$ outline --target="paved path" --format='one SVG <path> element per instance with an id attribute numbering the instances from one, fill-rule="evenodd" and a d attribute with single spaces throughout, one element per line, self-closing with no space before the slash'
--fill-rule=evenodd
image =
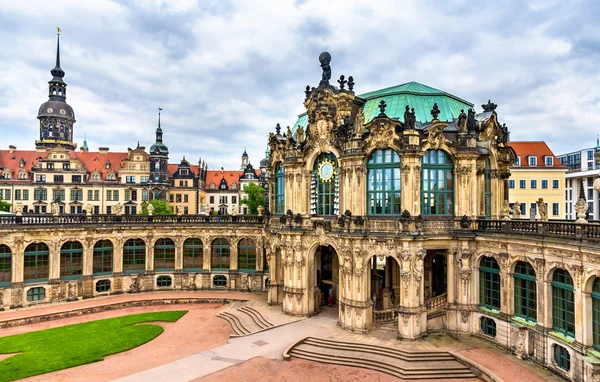
<path id="1" fill-rule="evenodd" d="M 171 363 L 122 378 L 116 381 L 141 381 L 150 382 L 155 381 L 159 382 L 170 381 L 187 381 L 205 376 L 236 364 L 241 363 L 255 357 L 261 356 L 271 359 L 282 360 L 282 353 L 290 344 L 306 336 L 315 334 L 336 326 L 336 320 L 326 317 L 315 317 L 315 318 L 299 321 L 263 332 L 243 337 L 231 339 L 228 344 L 198 354 L 183 358 Z"/>

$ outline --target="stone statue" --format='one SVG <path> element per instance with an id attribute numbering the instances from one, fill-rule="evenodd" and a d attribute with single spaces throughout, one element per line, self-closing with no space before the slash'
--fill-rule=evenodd
<path id="1" fill-rule="evenodd" d="M 322 139 L 327 138 L 327 137 L 333 126 L 333 122 L 331 120 L 331 116 L 324 110 L 322 111 L 321 112 L 321 118 L 316 122 L 316 126 L 318 137 Z"/>
<path id="2" fill-rule="evenodd" d="M 293 135 L 290 127 L 288 124 L 287 128 L 286 135 L 288 139 L 288 140 L 293 138 Z"/>
<path id="3" fill-rule="evenodd" d="M 139 277 L 141 276 L 132 276 L 132 278 L 129 293 L 135 293 L 139 292 Z"/>
<path id="4" fill-rule="evenodd" d="M 23 204 L 19 202 L 17 202 L 15 206 L 16 208 L 16 216 L 22 216 L 23 210 Z"/>
<path id="5" fill-rule="evenodd" d="M 51 206 L 52 215 L 58 215 L 59 213 L 59 208 L 57 203 L 52 203 Z"/>
<path id="6" fill-rule="evenodd" d="M 320 65 L 323 71 L 322 76 L 319 86 L 325 85 L 329 85 L 329 81 L 331 78 L 331 68 L 329 64 L 330 64 L 331 60 L 331 55 L 327 52 L 322 52 L 319 56 Z"/>
<path id="7" fill-rule="evenodd" d="M 196 279 L 196 275 L 195 273 L 191 273 L 189 276 L 191 280 L 188 287 L 189 290 L 197 290 Z"/>
<path id="8" fill-rule="evenodd" d="M 510 214 L 512 211 L 509 205 L 509 204 L 508 200 L 504 200 L 503 207 L 501 211 L 502 215 L 502 220 L 510 220 Z"/>
<path id="9" fill-rule="evenodd" d="M 506 125 L 507 124 L 504 124 L 500 126 L 497 132 L 497 144 L 506 144 L 508 140 L 508 129 Z"/>
<path id="10" fill-rule="evenodd" d="M 433 118 L 433 120 L 437 120 L 440 113 L 439 107 L 438 107 L 437 103 L 434 103 L 433 107 L 431 111 L 431 114 Z"/>
<path id="11" fill-rule="evenodd" d="M 299 145 L 304 139 L 304 129 L 302 126 L 298 126 L 298 127 L 296 130 L 296 141 Z"/>
<path id="12" fill-rule="evenodd" d="M 467 122 L 467 116 L 463 109 L 461 112 L 458 117 L 457 123 L 457 127 L 459 132 L 459 134 L 466 134 L 467 130 L 467 125 L 466 120 Z"/>
<path id="13" fill-rule="evenodd" d="M 539 198 L 537 202 L 536 203 L 538 207 L 538 212 L 540 216 L 540 220 L 543 221 L 547 221 L 548 219 L 547 214 L 547 210 L 546 203 L 544 203 L 543 198 Z"/>
<path id="14" fill-rule="evenodd" d="M 600 192 L 600 177 L 596 179 L 595 178 L 593 185 L 593 189 L 599 192 Z"/>
<path id="15" fill-rule="evenodd" d="M 153 215 L 154 211 L 154 207 L 153 205 L 149 203 L 147 207 L 148 215 L 151 216 Z"/>
<path id="16" fill-rule="evenodd" d="M 520 203 L 517 201 L 516 200 L 513 206 L 513 218 L 520 218 L 521 216 L 521 203 Z"/>
<path id="17" fill-rule="evenodd" d="M 406 105 L 404 115 L 404 124 L 406 129 L 415 129 L 416 118 L 414 108 L 412 109 L 411 110 L 409 105 Z"/>
<path id="18" fill-rule="evenodd" d="M 84 209 L 87 216 L 90 216 L 92 213 L 92 207 L 89 203 L 84 205 Z"/>
<path id="19" fill-rule="evenodd" d="M 178 215 L 182 215 L 183 213 L 183 208 L 181 204 L 182 203 L 178 203 L 176 206 L 176 214 Z"/>
<path id="20" fill-rule="evenodd" d="M 4 311 L 4 296 L 2 292 L 0 292 L 0 311 Z"/>
<path id="21" fill-rule="evenodd" d="M 364 132 L 364 126 L 365 118 L 363 113 L 363 109 L 361 106 L 358 111 L 356 116 L 355 127 L 355 133 L 357 137 L 361 137 Z"/>
<path id="22" fill-rule="evenodd" d="M 72 284 L 68 284 L 67 287 L 67 301 L 76 301 L 78 300 L 76 296 L 76 287 Z"/>
<path id="23" fill-rule="evenodd" d="M 475 117 L 475 111 L 471 108 L 469 108 L 468 113 L 466 125 L 468 134 L 473 134 L 477 132 L 477 123 Z"/>
<path id="24" fill-rule="evenodd" d="M 122 215 L 123 211 L 123 207 L 121 203 L 117 203 L 117 204 L 113 206 L 112 210 L 114 215 Z"/>

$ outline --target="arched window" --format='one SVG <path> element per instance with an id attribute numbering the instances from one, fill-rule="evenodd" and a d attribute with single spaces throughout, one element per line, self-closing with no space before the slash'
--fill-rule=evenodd
<path id="1" fill-rule="evenodd" d="M 143 240 L 138 238 L 139 239 L 130 239 L 126 241 L 123 247 L 123 273 L 137 273 L 145 271 L 145 258 L 146 254 L 145 243 Z"/>
<path id="2" fill-rule="evenodd" d="M 201 271 L 203 268 L 203 243 L 201 239 L 197 238 L 189 238 L 184 241 L 183 247 L 183 266 L 185 271 Z"/>
<path id="3" fill-rule="evenodd" d="M 166 271 L 173 270 L 175 266 L 175 245 L 172 239 L 166 238 L 167 239 L 161 238 L 156 241 L 154 248 L 154 271 Z"/>
<path id="4" fill-rule="evenodd" d="M 487 317 L 481 317 L 481 319 L 480 323 L 482 332 L 486 335 L 492 337 L 496 337 L 496 335 L 497 327 L 495 322 L 496 321 L 491 318 Z"/>
<path id="5" fill-rule="evenodd" d="M 220 275 L 216 275 L 213 279 L 213 285 L 216 287 L 223 287 L 227 286 L 227 280 L 226 276 Z"/>
<path id="6" fill-rule="evenodd" d="M 256 269 L 256 246 L 254 240 L 244 238 L 240 240 L 238 247 L 238 270 L 245 272 L 254 272 Z"/>
<path id="7" fill-rule="evenodd" d="M 83 268 L 83 247 L 81 243 L 77 241 L 70 241 L 62 245 L 60 253 L 60 275 L 61 279 L 72 279 L 81 277 Z"/>
<path id="8" fill-rule="evenodd" d="M 454 191 L 453 168 L 453 163 L 450 157 L 442 150 L 428 150 L 422 159 L 422 163 L 421 206 L 421 213 L 425 216 L 454 216 Z"/>
<path id="9" fill-rule="evenodd" d="M 491 187 L 491 169 L 490 160 L 486 158 L 485 162 L 484 177 L 484 214 L 487 219 L 491 218 L 491 202 L 492 198 Z"/>
<path id="10" fill-rule="evenodd" d="M 230 246 L 228 240 L 221 238 L 213 240 L 211 247 L 211 270 L 228 270 L 230 266 Z"/>
<path id="11" fill-rule="evenodd" d="M 537 318 L 537 302 L 536 279 L 536 275 L 534 269 L 529 263 L 520 261 L 516 265 L 514 275 L 514 284 L 515 315 L 522 318 L 535 322 Z"/>
<path id="12" fill-rule="evenodd" d="M 6 245 L 0 245 L 0 286 L 5 286 L 11 283 L 12 259 L 12 254 L 10 248 Z"/>
<path id="13" fill-rule="evenodd" d="M 49 250 L 47 245 L 43 243 L 34 243 L 27 246 L 24 253 L 24 282 L 36 282 L 47 281 L 49 274 Z"/>
<path id="14" fill-rule="evenodd" d="M 395 215 L 400 214 L 401 202 L 401 187 L 400 164 L 400 157 L 394 150 L 390 149 L 382 150 L 378 149 L 373 152 L 369 158 L 367 165 L 368 174 L 367 177 L 367 215 Z"/>
<path id="15" fill-rule="evenodd" d="M 311 215 L 337 215 L 339 206 L 338 202 L 337 161 L 335 156 L 331 153 L 321 153 L 314 164 L 311 185 Z"/>
<path id="16" fill-rule="evenodd" d="M 275 214 L 284 214 L 285 196 L 285 191 L 284 186 L 285 188 L 284 177 L 284 169 L 282 165 L 278 163 L 275 168 L 275 194 L 274 192 L 275 200 Z"/>
<path id="17" fill-rule="evenodd" d="M 113 246 L 111 241 L 107 240 L 100 240 L 94 245 L 93 254 L 93 274 L 96 275 L 110 274 L 113 270 Z"/>
<path id="18" fill-rule="evenodd" d="M 482 257 L 480 264 L 480 305 L 486 308 L 500 310 L 500 271 L 499 266 L 495 259 L 491 257 Z"/>
<path id="19" fill-rule="evenodd" d="M 575 337 L 574 301 L 573 282 L 569 273 L 565 270 L 561 269 L 557 269 L 554 273 L 552 283 L 552 325 L 554 330 L 568 336 Z"/>
<path id="20" fill-rule="evenodd" d="M 600 278 L 596 277 L 593 283 L 591 296 L 592 298 L 592 316 L 593 332 L 592 330 L 593 338 L 593 345 L 596 350 L 600 350 Z"/>

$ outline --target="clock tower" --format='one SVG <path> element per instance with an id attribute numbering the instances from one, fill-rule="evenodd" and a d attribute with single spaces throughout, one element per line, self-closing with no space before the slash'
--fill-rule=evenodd
<path id="1" fill-rule="evenodd" d="M 51 148 L 60 145 L 68 149 L 73 150 L 77 147 L 77 143 L 73 143 L 73 126 L 76 121 L 73 110 L 66 102 L 66 89 L 67 85 L 63 80 L 65 73 L 60 66 L 60 48 L 59 44 L 60 28 L 57 28 L 57 43 L 56 62 L 55 67 L 50 71 L 53 77 L 49 82 L 49 99 L 40 106 L 37 117 L 40 122 L 40 136 L 36 143 L 36 148 Z"/>

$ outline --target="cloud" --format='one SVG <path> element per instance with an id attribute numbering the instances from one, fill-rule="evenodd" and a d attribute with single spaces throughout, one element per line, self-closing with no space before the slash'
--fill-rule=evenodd
<path id="1" fill-rule="evenodd" d="M 491 98 L 498 106 L 499 119 L 510 127 L 512 140 L 546 140 L 556 154 L 594 146 L 599 123 L 600 37 L 595 20 L 600 4 L 591 0 L 574 3 L 539 1 L 488 2 L 475 5 L 469 1 L 339 1 L 195 1 L 139 0 L 134 2 L 101 0 L 91 2 L 31 0 L 4 4 L 0 11 L 0 38 L 9 44 L 9 52 L 0 58 L 3 83 L 0 89 L 0 129 L 5 147 L 12 143 L 22 149 L 32 148 L 38 135 L 37 109 L 47 98 L 47 85 L 54 62 L 55 26 L 61 26 L 61 62 L 68 86 L 68 101 L 76 112 L 75 141 L 81 144 L 85 133 L 90 147 L 110 146 L 112 151 L 121 151 L 140 143 L 148 147 L 153 144 L 157 107 L 163 107 L 162 124 L 172 163 L 184 156 L 194 161 L 201 157 L 213 168 L 238 168 L 245 146 L 255 166 L 264 155 L 267 134 L 276 124 L 291 125 L 303 110 L 304 86 L 317 84 L 321 76 L 317 56 L 323 49 L 331 52 L 334 79 L 341 74 L 354 76 L 358 94 L 415 80 L 446 91 L 479 105 Z"/>

